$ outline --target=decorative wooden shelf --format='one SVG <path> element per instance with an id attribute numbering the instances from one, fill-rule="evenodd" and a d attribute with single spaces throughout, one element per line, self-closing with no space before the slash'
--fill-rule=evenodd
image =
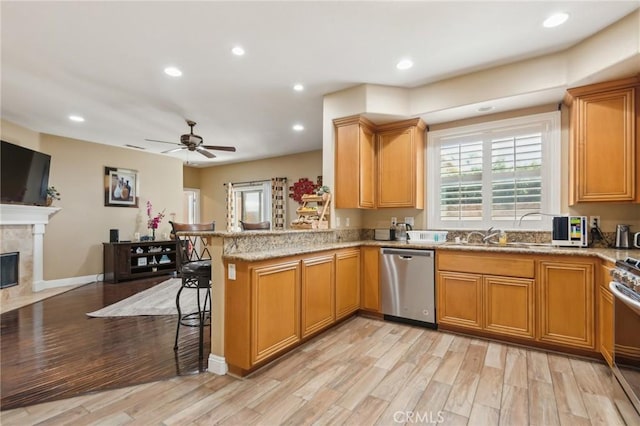
<path id="1" fill-rule="evenodd" d="M 330 214 L 329 208 L 331 201 L 331 194 L 326 193 L 322 195 L 313 195 L 307 194 L 302 197 L 303 205 L 296 210 L 298 215 L 297 219 L 291 223 L 291 228 L 298 229 L 328 229 L 329 225 L 328 221 L 326 217 Z"/>

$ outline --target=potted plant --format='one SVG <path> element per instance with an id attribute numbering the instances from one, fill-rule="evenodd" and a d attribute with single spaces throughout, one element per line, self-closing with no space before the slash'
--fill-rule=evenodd
<path id="1" fill-rule="evenodd" d="M 47 193 L 46 204 L 47 206 L 51 206 L 53 202 L 53 200 L 59 200 L 61 199 L 60 194 L 57 189 L 53 186 L 49 186 L 47 189 Z"/>

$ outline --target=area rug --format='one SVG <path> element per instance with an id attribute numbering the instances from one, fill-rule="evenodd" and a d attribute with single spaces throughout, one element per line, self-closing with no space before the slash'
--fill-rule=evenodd
<path id="1" fill-rule="evenodd" d="M 101 309 L 87 314 L 87 316 L 94 317 L 110 317 L 131 316 L 154 315 L 177 315 L 178 313 L 176 306 L 176 296 L 181 284 L 181 278 L 174 278 L 163 282 L 155 286 Z M 192 289 L 186 289 L 181 292 L 180 304 L 182 312 L 185 313 L 197 311 L 197 292 Z M 201 288 L 200 292 L 201 302 L 203 302 L 207 291 Z"/>

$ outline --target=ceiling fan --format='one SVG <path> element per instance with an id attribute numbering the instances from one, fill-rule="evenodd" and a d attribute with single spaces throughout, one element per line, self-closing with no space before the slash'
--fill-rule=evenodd
<path id="1" fill-rule="evenodd" d="M 190 151 L 196 151 L 208 158 L 213 158 L 217 157 L 206 149 L 222 151 L 235 152 L 237 148 L 229 146 L 223 146 L 203 145 L 203 138 L 200 136 L 193 133 L 193 128 L 196 124 L 196 122 L 189 120 L 185 120 L 190 128 L 190 133 L 181 135 L 179 143 L 170 142 L 150 139 L 144 139 L 147 141 L 165 143 L 176 145 L 184 145 L 180 147 L 161 152 L 166 153 L 176 152 L 187 148 Z"/>

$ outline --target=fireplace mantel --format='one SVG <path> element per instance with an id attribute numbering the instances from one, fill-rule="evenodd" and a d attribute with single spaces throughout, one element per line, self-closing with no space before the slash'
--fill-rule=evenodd
<path id="1" fill-rule="evenodd" d="M 49 222 L 50 217 L 57 213 L 62 208 L 54 207 L 47 207 L 26 205 L 10 204 L 0 204 L 0 227 L 16 225 L 31 225 L 33 238 L 33 270 L 31 287 L 34 292 L 44 289 L 45 283 L 43 277 L 44 252 L 43 241 L 46 226 Z"/>
<path id="2" fill-rule="evenodd" d="M 13 204 L 0 204 L 0 225 L 37 225 L 35 224 L 45 225 L 49 222 L 49 218 L 61 210 L 61 208 L 55 207 L 48 207 Z"/>

